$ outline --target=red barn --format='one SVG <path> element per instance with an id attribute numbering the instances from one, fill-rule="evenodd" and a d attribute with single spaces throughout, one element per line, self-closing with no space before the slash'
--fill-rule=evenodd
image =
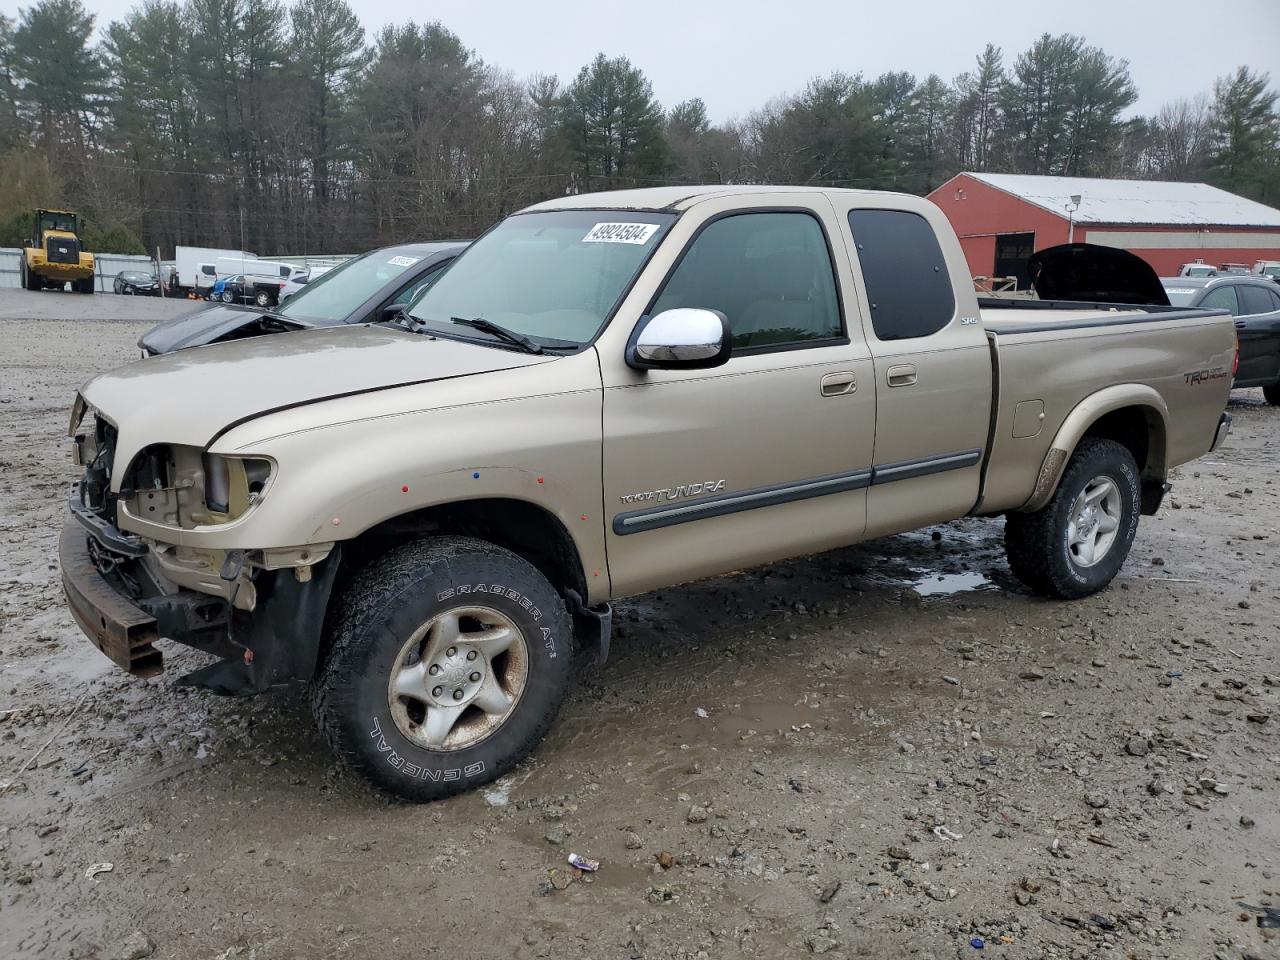
<path id="1" fill-rule="evenodd" d="M 973 276 L 1018 276 L 1020 288 L 1027 285 L 1025 262 L 1033 252 L 1071 240 L 1122 248 L 1145 258 L 1160 276 L 1174 276 L 1182 264 L 1198 260 L 1217 266 L 1229 263 L 1253 264 L 1256 260 L 1280 260 L 1280 211 L 1206 184 L 961 172 L 933 191 L 928 197 L 943 210 L 958 234 Z"/>

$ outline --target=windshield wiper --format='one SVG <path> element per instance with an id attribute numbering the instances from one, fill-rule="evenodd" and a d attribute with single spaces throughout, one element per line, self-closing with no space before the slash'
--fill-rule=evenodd
<path id="1" fill-rule="evenodd" d="M 541 355 L 544 351 L 543 346 L 530 338 L 483 318 L 466 319 L 468 318 L 450 317 L 452 322 L 488 333 L 509 344 L 517 346 L 531 354 Z"/>

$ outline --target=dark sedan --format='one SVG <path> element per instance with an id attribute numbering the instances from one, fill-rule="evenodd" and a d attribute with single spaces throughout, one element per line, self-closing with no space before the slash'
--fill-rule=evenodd
<path id="1" fill-rule="evenodd" d="M 138 271 L 120 271 L 113 280 L 113 293 L 128 295 L 161 296 L 160 285 L 157 278 L 149 273 Z"/>
<path id="2" fill-rule="evenodd" d="M 138 342 L 145 355 L 154 355 L 206 344 L 248 337 L 310 328 L 374 322 L 389 318 L 437 277 L 444 268 L 466 248 L 465 242 L 405 244 L 379 249 L 347 261 L 317 277 L 269 313 L 237 305 L 213 306 L 169 320 L 149 330 Z"/>
<path id="3" fill-rule="evenodd" d="M 1233 387 L 1262 387 L 1268 403 L 1280 406 L 1280 287 L 1275 282 L 1256 277 L 1228 275 L 1211 278 L 1178 277 L 1161 279 L 1171 305 L 1207 309 L 1226 309 L 1234 316 L 1239 342 L 1239 364 Z"/>

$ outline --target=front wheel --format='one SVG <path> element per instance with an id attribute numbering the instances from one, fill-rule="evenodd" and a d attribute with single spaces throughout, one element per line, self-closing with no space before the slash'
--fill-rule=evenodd
<path id="1" fill-rule="evenodd" d="M 1030 588 L 1042 594 L 1065 599 L 1081 598 L 1102 590 L 1116 577 L 1130 550 L 1140 517 L 1140 483 L 1137 466 L 1129 450 L 1115 441 L 1091 437 L 1082 440 L 1069 461 L 1053 497 L 1042 509 L 1032 513 L 1010 513 L 1006 518 L 1005 543 L 1010 567 L 1015 576 Z"/>
<path id="2" fill-rule="evenodd" d="M 1280 406 L 1280 381 L 1263 388 L 1264 399 L 1271 405 Z"/>
<path id="3" fill-rule="evenodd" d="M 329 650 L 311 690 L 316 721 L 335 749 L 357 772 L 378 787 L 409 801 L 436 800 L 489 781 L 509 770 L 532 749 L 550 727 L 567 689 L 573 648 L 569 615 L 553 587 L 534 566 L 511 552 L 480 540 L 444 536 L 398 547 L 361 573 L 346 590 L 331 634 Z"/>
<path id="4" fill-rule="evenodd" d="M 229 304 L 233 302 L 234 298 L 232 292 L 228 290 L 224 290 L 221 295 L 222 302 Z"/>

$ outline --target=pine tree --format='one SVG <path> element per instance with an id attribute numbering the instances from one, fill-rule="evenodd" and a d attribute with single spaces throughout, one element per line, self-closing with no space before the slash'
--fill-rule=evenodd
<path id="1" fill-rule="evenodd" d="M 1280 149 L 1280 117 L 1276 116 L 1277 93 L 1269 89 L 1270 77 L 1267 73 L 1258 74 L 1241 65 L 1234 74 L 1218 79 L 1214 88 L 1213 147 L 1210 168 L 1211 181 L 1227 189 L 1254 198 L 1275 200 L 1277 153 Z"/>
<path id="2" fill-rule="evenodd" d="M 103 102 L 106 72 L 96 51 L 90 45 L 95 19 L 78 0 L 40 0 L 35 6 L 21 10 L 12 42 L 12 74 L 17 83 L 19 107 L 30 115 L 51 163 L 62 167 L 81 163 Z M 74 155 L 67 157 L 61 147 L 73 147 Z"/>
<path id="3" fill-rule="evenodd" d="M 588 65 L 583 67 L 565 92 L 561 107 L 562 129 L 580 179 L 581 190 L 646 185 L 664 177 L 667 171 L 668 149 L 663 133 L 663 114 L 643 73 L 624 57 L 608 58 L 602 52 Z"/>

